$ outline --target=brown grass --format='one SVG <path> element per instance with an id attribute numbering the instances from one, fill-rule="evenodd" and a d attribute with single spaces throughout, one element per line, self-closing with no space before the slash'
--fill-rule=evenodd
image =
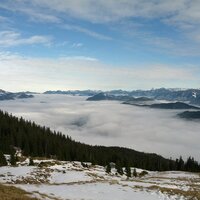
<path id="1" fill-rule="evenodd" d="M 148 189 L 153 190 L 158 190 L 163 193 L 170 195 L 177 195 L 185 197 L 187 199 L 196 200 L 200 200 L 200 192 L 196 190 L 190 190 L 186 191 L 178 189 L 170 188 L 165 188 L 161 187 L 154 185 L 156 186 L 152 186 L 148 187 Z"/>
<path id="2" fill-rule="evenodd" d="M 17 188 L 13 186 L 8 186 L 0 184 L 0 199 L 3 200 L 38 200 L 35 198 L 30 197 L 31 193 L 29 193 L 21 189 Z"/>

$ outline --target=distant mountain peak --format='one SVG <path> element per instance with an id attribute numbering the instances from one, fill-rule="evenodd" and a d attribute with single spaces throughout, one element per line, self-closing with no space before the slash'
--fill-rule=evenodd
<path id="1" fill-rule="evenodd" d="M 0 89 L 0 100 L 10 100 L 19 99 L 30 98 L 35 97 L 31 94 L 27 94 L 26 92 L 18 92 L 16 93 L 4 91 L 5 90 Z"/>

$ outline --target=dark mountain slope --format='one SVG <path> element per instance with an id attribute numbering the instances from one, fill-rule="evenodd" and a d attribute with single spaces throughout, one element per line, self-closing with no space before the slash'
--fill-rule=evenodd
<path id="1" fill-rule="evenodd" d="M 179 116 L 179 117 L 187 119 L 200 119 L 200 111 L 187 111 L 183 112 L 177 115 Z"/>
<path id="2" fill-rule="evenodd" d="M 194 109 L 199 110 L 200 108 L 195 106 L 190 105 L 185 103 L 180 102 L 170 103 L 160 103 L 148 105 L 146 104 L 140 105 L 142 104 L 137 104 L 136 102 L 134 103 L 124 102 L 123 104 L 133 105 L 135 106 L 146 107 L 158 109 Z"/>
<path id="3" fill-rule="evenodd" d="M 153 104 L 148 107 L 154 108 L 165 109 L 200 109 L 199 107 L 194 106 L 184 103 L 180 102 L 177 102 L 173 103 L 165 103 Z"/>
<path id="4" fill-rule="evenodd" d="M 19 119 L 1 111 L 0 112 L 0 150 L 6 153 L 11 153 L 14 146 L 21 148 L 25 155 L 45 157 L 49 158 L 53 156 L 60 160 L 86 161 L 105 166 L 109 162 L 120 163 L 122 167 L 127 165 L 140 168 L 151 170 L 183 170 L 183 164 L 182 160 L 176 162 L 172 160 L 166 159 L 156 154 L 140 152 L 133 150 L 127 148 L 115 147 L 93 146 L 74 141 L 70 137 L 66 137 L 60 133 L 53 132 L 48 128 L 43 127 L 39 126 L 32 122 L 23 120 L 22 118 Z M 200 171 L 200 167 L 198 163 L 194 163 L 192 171 Z M 191 168 L 187 169 L 191 171 Z"/>

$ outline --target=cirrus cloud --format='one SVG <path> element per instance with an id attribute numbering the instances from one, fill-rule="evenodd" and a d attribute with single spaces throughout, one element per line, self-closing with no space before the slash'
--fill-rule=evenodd
<path id="1" fill-rule="evenodd" d="M 25 45 L 42 44 L 49 45 L 51 41 L 51 37 L 47 36 L 36 35 L 30 36 L 32 37 L 23 38 L 21 34 L 17 32 L 11 31 L 1 31 L 0 34 L 0 46 L 3 47 L 8 47 L 21 45 Z"/>

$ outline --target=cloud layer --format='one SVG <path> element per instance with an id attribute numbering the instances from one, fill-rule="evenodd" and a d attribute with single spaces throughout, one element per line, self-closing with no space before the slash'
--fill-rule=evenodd
<path id="1" fill-rule="evenodd" d="M 0 75 L 2 89 L 14 91 L 24 90 L 25 91 L 29 90 L 36 91 L 56 90 L 59 89 L 63 90 L 70 89 L 99 89 L 106 90 L 119 88 L 124 89 L 137 89 L 157 87 L 195 87 L 199 80 L 198 78 L 199 70 L 196 66 L 186 66 L 183 68 L 176 66 L 171 66 L 159 64 L 150 64 L 138 67 L 139 66 L 114 66 L 103 63 L 95 58 L 82 56 L 62 57 L 56 59 L 54 58 L 32 58 L 11 54 L 8 52 L 0 52 L 0 68 L 2 72 Z"/>
<path id="2" fill-rule="evenodd" d="M 1 109 L 11 112 L 16 115 L 25 117 L 27 119 L 33 120 L 42 125 L 50 126 L 53 129 L 61 131 L 66 134 L 79 141 L 91 144 L 95 144 L 111 146 L 111 145 L 129 147 L 141 151 L 158 153 L 166 157 L 178 157 L 182 154 L 185 158 L 191 155 L 200 161 L 199 150 L 199 142 L 200 138 L 199 133 L 200 124 L 197 122 L 187 121 L 177 118 L 176 115 L 178 111 L 160 110 L 136 107 L 128 105 L 123 105 L 118 102 L 86 102 L 84 97 L 73 97 L 62 95 L 39 95 L 32 99 L 0 102 Z"/>

